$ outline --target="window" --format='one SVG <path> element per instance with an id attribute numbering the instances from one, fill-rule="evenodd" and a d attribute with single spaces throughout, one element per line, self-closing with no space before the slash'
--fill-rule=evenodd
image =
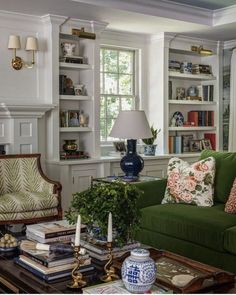
<path id="1" fill-rule="evenodd" d="M 114 122 L 118 115 L 120 110 L 130 110 L 135 109 L 136 105 L 135 98 L 135 51 L 126 49 L 102 47 L 100 51 L 100 137 L 101 141 L 106 142 L 114 140 L 109 135 Z"/>

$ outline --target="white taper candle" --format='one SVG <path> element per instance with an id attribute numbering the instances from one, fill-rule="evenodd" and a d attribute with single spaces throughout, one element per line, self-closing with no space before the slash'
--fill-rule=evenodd
<path id="1" fill-rule="evenodd" d="M 112 242 L 112 216 L 111 212 L 109 212 L 108 221 L 108 231 L 107 242 Z"/>
<path id="2" fill-rule="evenodd" d="M 78 215 L 76 227 L 75 240 L 75 246 L 80 246 L 80 240 L 81 224 L 81 217 L 82 216 Z"/>

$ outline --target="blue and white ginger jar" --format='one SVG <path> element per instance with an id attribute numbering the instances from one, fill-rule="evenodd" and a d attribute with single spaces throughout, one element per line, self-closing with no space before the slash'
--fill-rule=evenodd
<path id="1" fill-rule="evenodd" d="M 153 259 L 149 257 L 150 253 L 148 250 L 139 248 L 131 251 L 131 255 L 124 260 L 121 271 L 122 277 L 123 282 L 127 290 L 133 293 L 144 293 L 150 290 L 151 286 L 154 284 L 156 277 L 156 265 Z"/>

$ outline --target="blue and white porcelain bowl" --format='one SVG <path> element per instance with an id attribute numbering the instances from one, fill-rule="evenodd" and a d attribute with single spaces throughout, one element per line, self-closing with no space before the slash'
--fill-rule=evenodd
<path id="1" fill-rule="evenodd" d="M 131 251 L 131 255 L 124 260 L 121 271 L 122 277 L 123 282 L 127 290 L 133 293 L 144 293 L 150 290 L 155 281 L 156 277 L 156 265 L 153 259 L 148 256 L 150 255 L 149 250 L 138 248 Z"/>

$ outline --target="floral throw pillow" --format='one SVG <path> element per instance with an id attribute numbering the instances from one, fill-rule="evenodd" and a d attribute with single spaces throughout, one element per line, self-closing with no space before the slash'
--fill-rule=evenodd
<path id="1" fill-rule="evenodd" d="M 213 204 L 214 183 L 215 169 L 215 160 L 212 156 L 202 160 L 191 165 L 184 161 L 178 158 L 171 158 L 168 165 L 167 176 L 167 185 L 164 197 L 161 204 L 172 203 L 182 203 L 195 204 L 199 206 L 212 206 Z"/>
<path id="2" fill-rule="evenodd" d="M 225 212 L 228 213 L 235 214 L 236 212 L 236 179 L 235 177 L 233 184 L 232 189 L 231 187 L 230 195 L 226 203 L 225 208 Z"/>

